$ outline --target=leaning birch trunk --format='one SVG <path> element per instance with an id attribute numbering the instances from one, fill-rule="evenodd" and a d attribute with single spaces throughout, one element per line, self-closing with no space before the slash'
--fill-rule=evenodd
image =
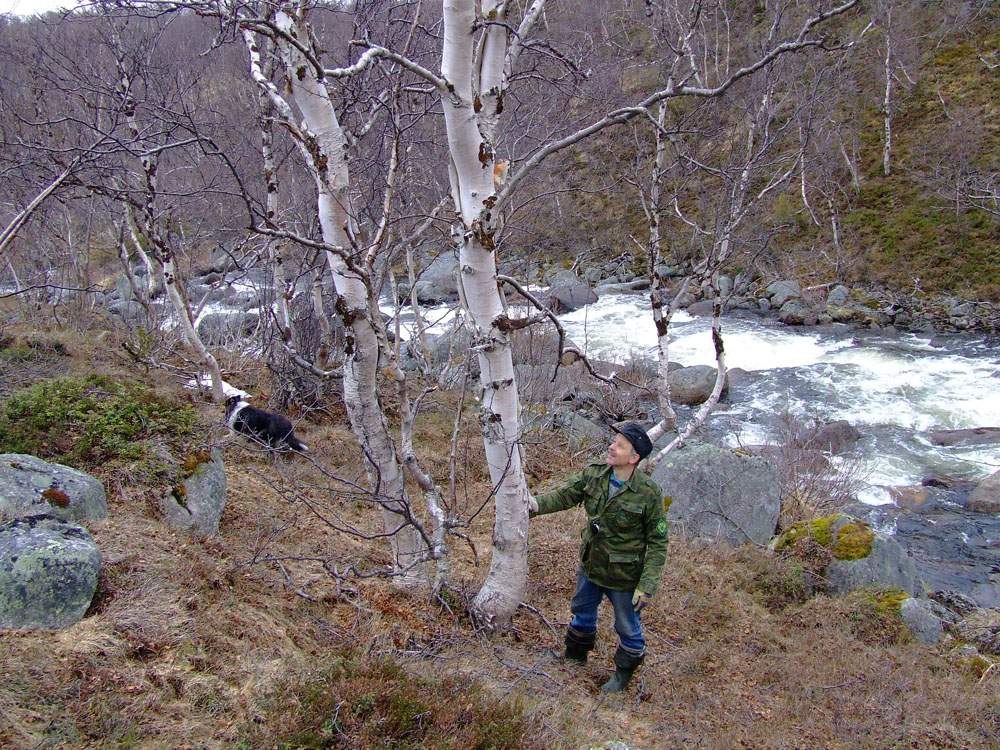
<path id="1" fill-rule="evenodd" d="M 368 288 L 358 270 L 349 268 L 344 256 L 351 249 L 350 226 L 351 220 L 347 143 L 325 84 L 316 69 L 294 44 L 281 37 L 279 44 L 293 98 L 301 113 L 307 142 L 299 142 L 316 184 L 318 213 L 324 242 L 335 249 L 326 254 L 339 298 L 338 308 L 345 326 L 343 377 L 344 400 L 353 429 L 367 456 L 366 469 L 382 509 L 383 523 L 391 542 L 397 583 L 404 586 L 427 585 L 427 577 L 422 560 L 426 557 L 426 550 L 417 531 L 408 519 L 409 511 L 402 467 L 381 408 L 376 381 L 380 347 L 369 315 Z M 279 10 L 275 18 L 278 29 L 304 46 L 309 46 L 309 36 L 298 20 Z"/>
<path id="2" fill-rule="evenodd" d="M 177 275 L 172 251 L 168 251 L 163 254 L 162 279 L 167 296 L 171 303 L 185 342 L 207 369 L 211 379 L 211 390 L 212 398 L 215 403 L 223 403 L 225 396 L 222 387 L 222 375 L 217 361 L 200 337 L 190 316 L 188 307 L 177 284 Z"/>
<path id="3" fill-rule="evenodd" d="M 527 575 L 528 492 L 519 450 L 519 402 L 510 341 L 505 326 L 507 318 L 497 280 L 491 210 L 496 199 L 493 175 L 495 146 L 490 139 L 496 119 L 506 41 L 504 7 L 488 0 L 482 3 L 482 17 L 496 15 L 486 37 L 478 67 L 474 65 L 476 12 L 474 0 L 444 0 L 444 37 L 442 72 L 450 91 L 442 97 L 450 154 L 451 189 L 459 220 L 459 242 L 462 295 L 474 333 L 474 345 L 479 361 L 482 392 L 482 423 L 484 445 L 495 496 L 495 516 L 491 564 L 485 582 L 472 603 L 472 612 L 480 623 L 491 628 L 507 623 L 524 597 Z"/>

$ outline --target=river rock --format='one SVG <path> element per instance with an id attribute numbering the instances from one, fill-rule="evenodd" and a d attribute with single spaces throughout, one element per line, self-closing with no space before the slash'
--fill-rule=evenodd
<path id="1" fill-rule="evenodd" d="M 690 405 L 695 405 L 703 403 L 708 399 L 714 389 L 717 378 L 717 370 L 707 365 L 697 365 L 689 367 L 682 367 L 669 373 L 669 386 L 671 399 L 675 404 Z M 722 399 L 728 392 L 728 382 L 723 384 Z"/>
<path id="2" fill-rule="evenodd" d="M 828 452 L 833 455 L 838 455 L 846 451 L 861 439 L 862 435 L 858 430 L 845 420 L 839 420 L 832 422 L 818 424 L 802 432 L 798 436 L 801 446 Z"/>
<path id="3" fill-rule="evenodd" d="M 995 514 L 1000 513 L 1000 470 L 980 482 L 970 494 L 965 505 L 966 509 L 977 512 Z"/>
<path id="4" fill-rule="evenodd" d="M 255 312 L 216 312 L 203 315 L 197 325 L 197 330 L 204 343 L 212 345 L 219 345 L 227 343 L 235 339 L 241 339 L 254 333 L 260 322 L 260 315 Z"/>
<path id="5" fill-rule="evenodd" d="M 0 514 L 11 516 L 46 514 L 69 521 L 87 521 L 107 518 L 107 506 L 105 490 L 97 479 L 79 470 L 59 464 L 51 463 L 27 454 L 0 454 Z"/>
<path id="6" fill-rule="evenodd" d="M 223 462 L 221 454 L 217 449 L 213 449 L 210 460 L 199 464 L 190 476 L 182 481 L 179 487 L 171 488 L 166 491 L 161 502 L 161 509 L 168 524 L 201 536 L 213 536 L 218 534 L 220 518 L 225 506 L 227 485 Z"/>
<path id="7" fill-rule="evenodd" d="M 650 286 L 648 278 L 641 277 L 630 281 L 618 282 L 605 281 L 595 287 L 594 292 L 599 296 L 610 294 L 624 294 L 648 290 Z"/>
<path id="8" fill-rule="evenodd" d="M 913 597 L 925 595 L 923 582 L 919 578 L 914 562 L 903 548 L 894 538 L 875 532 L 870 545 L 870 551 L 865 556 L 855 560 L 845 560 L 834 558 L 826 570 L 826 575 L 834 591 L 841 593 L 872 586 L 901 588 Z M 858 520 L 846 516 L 839 522 L 843 527 Z"/>
<path id="9" fill-rule="evenodd" d="M 671 452 L 656 465 L 652 477 L 662 489 L 669 502 L 667 517 L 672 529 L 689 537 L 712 541 L 722 540 L 734 545 L 748 542 L 765 545 L 775 532 L 780 511 L 780 493 L 777 468 L 769 461 L 705 443 L 694 442 Z"/>
<path id="10" fill-rule="evenodd" d="M 937 430 L 930 433 L 931 442 L 936 445 L 944 446 L 967 445 L 976 445 L 994 443 L 1000 443 L 1000 427 L 980 427 L 978 428 L 951 430 Z"/>
<path id="11" fill-rule="evenodd" d="M 819 313 L 810 306 L 807 302 L 799 298 L 793 298 L 782 304 L 779 310 L 778 317 L 779 321 L 787 325 L 800 325 L 815 326 L 818 322 Z"/>
<path id="12" fill-rule="evenodd" d="M 918 641 L 926 645 L 935 645 L 940 641 L 943 628 L 941 620 L 933 613 L 930 602 L 926 599 L 908 598 L 903 601 L 900 608 L 900 616 Z"/>
<path id="13" fill-rule="evenodd" d="M 924 586 L 918 576 L 915 564 L 906 551 L 894 538 L 873 530 L 869 522 L 845 513 L 838 513 L 828 517 L 795 523 L 772 543 L 775 549 L 780 549 L 791 544 L 803 536 L 810 536 L 831 551 L 832 558 L 824 573 L 833 593 L 842 594 L 858 589 L 873 587 L 892 587 L 901 589 L 915 597 L 924 595 Z"/>
<path id="14" fill-rule="evenodd" d="M 929 486 L 929 499 L 921 505 L 905 508 L 888 505 L 854 509 L 856 513 L 863 512 L 865 519 L 875 528 L 894 529 L 893 537 L 904 547 L 916 566 L 917 574 L 928 589 L 967 597 L 981 607 L 1000 607 L 1000 572 L 997 565 L 996 541 L 1000 536 L 1000 516 L 971 512 L 956 506 L 953 493 Z"/>
<path id="15" fill-rule="evenodd" d="M 774 282 L 766 288 L 766 294 L 770 301 L 770 305 L 775 308 L 781 308 L 788 300 L 802 297 L 802 291 L 798 282 L 789 280 L 780 280 Z"/>
<path id="16" fill-rule="evenodd" d="M 457 280 L 458 262 L 455 251 L 443 251 L 430 258 L 414 283 L 414 288 L 418 302 L 422 305 L 435 305 L 458 300 Z"/>
<path id="17" fill-rule="evenodd" d="M 838 284 L 831 288 L 827 296 L 826 302 L 828 306 L 837 307 L 845 306 L 850 296 L 850 292 L 849 288 L 842 284 Z"/>
<path id="18" fill-rule="evenodd" d="M 100 550 L 87 530 L 51 515 L 41 514 L 19 518 L 0 527 L 0 628 L 30 628 L 61 629 L 78 622 L 86 612 L 96 591 L 101 561 Z"/>
<path id="19" fill-rule="evenodd" d="M 589 285 L 581 283 L 571 285 L 561 286 L 553 286 L 549 291 L 549 304 L 551 309 L 558 314 L 570 312 L 597 301 L 598 297 Z"/>

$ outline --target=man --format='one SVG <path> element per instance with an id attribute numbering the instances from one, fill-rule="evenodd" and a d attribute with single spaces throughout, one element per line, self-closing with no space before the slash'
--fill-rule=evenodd
<path id="1" fill-rule="evenodd" d="M 668 544 L 663 495 L 656 483 L 635 467 L 652 451 L 652 444 L 644 429 L 634 422 L 619 429 L 607 452 L 606 462 L 590 464 L 561 489 L 529 498 L 529 508 L 533 516 L 564 510 L 582 503 L 589 519 L 581 533 L 582 539 L 576 592 L 571 602 L 572 619 L 565 637 L 565 659 L 583 664 L 596 639 L 598 605 L 606 596 L 614 607 L 615 628 L 621 640 L 614 658 L 616 673 L 602 687 L 603 692 L 620 692 L 626 688 L 646 654 L 639 613 L 656 591 Z"/>

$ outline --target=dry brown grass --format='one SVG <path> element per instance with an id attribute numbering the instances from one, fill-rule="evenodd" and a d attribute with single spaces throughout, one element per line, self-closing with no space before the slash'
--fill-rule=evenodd
<path id="1" fill-rule="evenodd" d="M 379 521 L 369 502 L 339 479 L 363 480 L 357 447 L 342 420 L 308 421 L 300 427 L 316 465 L 297 457 L 274 459 L 223 435 L 218 407 L 202 406 L 225 450 L 229 491 L 219 537 L 200 541 L 162 525 L 150 489 L 124 483 L 109 494 L 110 520 L 90 525 L 105 558 L 98 598 L 85 620 L 59 633 L 1 632 L 4 678 L 0 683 L 0 746 L 14 748 L 142 747 L 147 748 L 397 747 L 578 748 L 617 738 L 636 748 L 991 748 L 1000 736 L 1000 675 L 985 663 L 975 670 L 951 656 L 948 644 L 931 650 L 894 631 L 857 600 L 827 598 L 799 587 L 801 568 L 757 550 L 700 548 L 673 539 L 659 594 L 644 615 L 650 653 L 631 690 L 620 696 L 604 696 L 597 688 L 610 675 L 614 640 L 610 610 L 602 608 L 598 648 L 585 668 L 566 667 L 550 655 L 560 647 L 574 581 L 579 511 L 543 517 L 532 521 L 527 602 L 507 630 L 490 638 L 472 628 L 464 609 L 485 573 L 492 528 L 489 486 L 473 411 L 464 416 L 457 489 L 462 515 L 486 505 L 468 530 L 480 563 L 463 541 L 453 544 L 451 586 L 433 603 L 379 579 L 337 581 L 321 563 L 353 561 L 372 568 L 387 560 L 382 544 L 339 533 L 315 513 L 362 528 L 377 529 Z M 426 465 L 445 485 L 455 394 L 440 393 L 431 400 L 416 443 Z M 132 369 L 112 351 L 68 340 L 70 370 L 101 368 L 177 390 L 177 377 Z M 568 472 L 582 461 L 554 440 L 527 447 L 537 483 Z"/>

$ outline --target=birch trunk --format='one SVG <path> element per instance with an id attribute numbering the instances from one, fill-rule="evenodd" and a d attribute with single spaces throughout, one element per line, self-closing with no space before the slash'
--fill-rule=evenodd
<path id="1" fill-rule="evenodd" d="M 286 69 L 292 97 L 302 117 L 302 129 L 298 143 L 313 176 L 317 191 L 317 207 L 323 240 L 330 248 L 327 258 L 339 298 L 338 309 L 345 326 L 343 377 L 344 399 L 353 431 L 366 452 L 366 470 L 381 507 L 385 531 L 389 535 L 397 581 L 404 586 L 427 585 L 427 576 L 422 561 L 427 555 L 420 536 L 409 520 L 409 501 L 405 490 L 403 470 L 381 408 L 376 379 L 379 356 L 377 336 L 369 314 L 369 290 L 359 269 L 350 267 L 345 259 L 351 248 L 351 211 L 347 143 L 322 76 L 295 45 L 282 36 L 277 43 Z M 299 20 L 279 10 L 275 18 L 277 27 L 288 37 L 308 48 L 309 37 Z"/>
<path id="2" fill-rule="evenodd" d="M 473 0 L 444 0 L 444 37 L 442 73 L 449 86 L 443 104 L 450 154 L 451 191 L 459 218 L 459 248 L 462 296 L 474 334 L 474 347 L 479 360 L 482 395 L 482 423 L 484 447 L 495 494 L 495 516 L 491 565 L 485 581 L 472 604 L 473 615 L 486 627 L 496 627 L 508 621 L 523 598 L 526 588 L 527 569 L 528 493 L 518 445 L 520 434 L 519 399 L 502 296 L 498 284 L 491 210 L 495 203 L 493 134 L 502 88 L 506 33 L 505 6 L 487 1 L 482 4 L 482 16 L 495 21 L 486 29 L 478 61 L 475 56 L 475 4 Z"/>

